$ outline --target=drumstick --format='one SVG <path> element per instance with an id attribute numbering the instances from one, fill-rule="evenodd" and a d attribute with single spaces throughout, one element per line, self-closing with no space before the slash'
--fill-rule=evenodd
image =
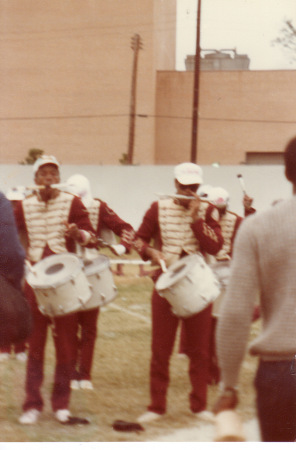
<path id="1" fill-rule="evenodd" d="M 170 194 L 156 193 L 157 196 L 163 198 L 169 198 L 180 199 L 189 200 L 193 200 L 196 198 L 193 196 L 187 196 L 179 194 Z"/>
<path id="2" fill-rule="evenodd" d="M 244 181 L 242 174 L 237 174 L 237 176 L 241 186 L 243 194 L 246 195 L 247 195 L 246 193 L 246 189 Z"/>
<path id="3" fill-rule="evenodd" d="M 164 260 L 161 259 L 160 261 L 160 265 L 162 270 L 164 273 L 167 272 L 167 268 Z"/>
<path id="4" fill-rule="evenodd" d="M 123 245 L 119 244 L 113 245 L 115 244 L 109 244 L 106 242 L 101 238 L 96 238 L 96 240 L 95 244 L 98 251 L 101 248 L 107 248 L 111 250 L 112 252 L 113 253 L 118 256 L 122 256 L 126 251 L 125 247 Z"/>
<path id="5" fill-rule="evenodd" d="M 53 184 L 48 186 L 40 185 L 27 186 L 26 189 L 31 190 L 35 190 L 39 189 L 40 190 L 48 188 L 58 189 L 63 188 L 67 188 L 70 186 L 66 183 L 61 183 L 57 184 Z"/>
<path id="6" fill-rule="evenodd" d="M 28 269 L 30 271 L 35 275 L 36 274 L 36 270 L 35 270 L 33 265 L 26 259 L 25 261 L 25 265 Z"/>

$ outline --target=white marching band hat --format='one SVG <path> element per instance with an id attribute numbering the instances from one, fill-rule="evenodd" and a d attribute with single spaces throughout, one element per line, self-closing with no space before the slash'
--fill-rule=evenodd
<path id="1" fill-rule="evenodd" d="M 228 205 L 230 198 L 228 191 L 221 187 L 213 187 L 210 191 L 207 199 L 217 207 L 224 207 Z"/>
<path id="2" fill-rule="evenodd" d="M 196 164 L 190 162 L 186 162 L 178 165 L 174 168 L 174 172 L 175 178 L 179 183 L 183 185 L 202 184 L 203 180 L 203 172 L 201 168 L 201 167 Z"/>
<path id="3" fill-rule="evenodd" d="M 52 164 L 58 167 L 59 169 L 60 165 L 55 156 L 49 155 L 42 155 L 36 160 L 33 166 L 33 171 L 34 175 L 36 174 L 40 167 L 41 167 L 48 164 Z"/>

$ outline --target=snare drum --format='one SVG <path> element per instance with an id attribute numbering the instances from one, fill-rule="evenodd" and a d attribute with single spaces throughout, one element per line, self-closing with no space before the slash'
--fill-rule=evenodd
<path id="1" fill-rule="evenodd" d="M 167 271 L 160 276 L 155 286 L 159 295 L 167 299 L 171 305 L 174 313 L 179 317 L 185 318 L 193 315 L 203 310 L 218 297 L 220 290 L 220 285 L 212 270 L 206 263 L 201 255 L 195 254 L 185 257 L 172 264 Z"/>
<path id="2" fill-rule="evenodd" d="M 52 317 L 66 315 L 78 311 L 89 299 L 91 295 L 91 290 L 86 276 L 83 269 L 83 262 L 73 254 L 69 253 L 52 255 L 40 261 L 30 269 L 26 279 L 33 289 L 36 297 L 39 309 L 43 315 Z"/>
<path id="3" fill-rule="evenodd" d="M 226 260 L 228 261 L 218 261 L 210 265 L 213 271 L 220 283 L 221 289 L 220 295 L 217 298 L 214 302 L 212 313 L 213 317 L 218 317 L 221 305 L 221 303 L 226 291 L 226 287 L 227 287 L 230 274 L 230 260 Z"/>
<path id="4" fill-rule="evenodd" d="M 117 289 L 114 283 L 113 278 L 112 271 L 111 273 L 109 258 L 104 255 L 100 255 L 93 260 L 84 262 L 85 268 L 85 273 L 90 284 L 92 293 L 90 298 L 83 306 L 83 310 L 87 310 L 106 305 L 108 303 L 112 301 L 116 297 L 117 293 Z"/>

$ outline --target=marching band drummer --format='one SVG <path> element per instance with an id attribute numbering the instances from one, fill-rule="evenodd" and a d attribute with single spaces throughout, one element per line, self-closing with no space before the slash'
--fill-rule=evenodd
<path id="1" fill-rule="evenodd" d="M 219 214 L 219 223 L 221 227 L 221 230 L 224 241 L 222 249 L 215 255 L 216 265 L 219 275 L 219 266 L 220 264 L 223 271 L 223 265 L 229 265 L 232 255 L 234 242 L 238 229 L 244 218 L 229 210 L 229 203 L 230 197 L 228 191 L 221 187 L 214 187 L 209 191 L 208 200 L 217 207 Z M 210 355 L 209 382 L 217 385 L 220 380 L 220 370 L 218 365 L 216 353 L 215 336 L 216 329 L 219 312 L 219 302 L 223 294 L 223 290 L 220 297 L 214 303 L 212 314 L 212 329 L 211 336 Z"/>
<path id="2" fill-rule="evenodd" d="M 76 173 L 67 180 L 70 191 L 79 196 L 88 211 L 91 222 L 97 236 L 105 241 L 109 240 L 114 243 L 110 246 L 115 254 L 120 255 L 130 251 L 134 238 L 134 231 L 131 225 L 124 221 L 103 201 L 92 197 L 91 187 L 88 179 L 84 176 Z M 71 389 L 93 389 L 93 385 L 91 379 L 91 371 L 97 333 L 98 320 L 100 309 L 101 308 L 98 307 L 87 310 L 77 312 L 77 321 L 78 330 L 76 350 L 75 366 L 73 370 L 71 384 Z M 85 256 L 89 260 L 95 259 L 98 255 L 97 249 L 85 249 Z M 120 237 L 120 241 L 117 245 L 113 235 L 110 236 L 110 231 Z"/>
<path id="3" fill-rule="evenodd" d="M 210 347 L 209 384 L 218 384 L 220 380 L 220 370 L 218 364 L 216 352 L 215 336 L 221 301 L 225 292 L 225 284 L 230 273 L 230 263 L 232 256 L 234 241 L 239 227 L 244 219 L 240 216 L 229 209 L 230 196 L 227 190 L 221 187 L 210 187 L 207 192 L 207 200 L 217 207 L 219 214 L 219 221 L 224 242 L 220 251 L 214 256 L 210 257 L 213 270 L 217 272 L 218 279 L 220 274 L 223 287 L 220 295 L 214 303 L 212 311 L 212 325 Z M 243 200 L 243 204 L 246 216 L 253 214 L 257 211 L 252 206 L 253 199 L 245 194 Z M 182 326 L 180 340 L 180 354 L 186 354 L 186 346 L 184 330 Z M 257 306 L 254 311 L 254 321 L 258 318 Z"/>
<path id="4" fill-rule="evenodd" d="M 219 223 L 219 215 L 217 209 L 207 201 L 202 200 L 195 194 L 202 181 L 202 169 L 197 165 L 189 162 L 177 165 L 174 170 L 176 193 L 175 198 L 161 199 L 150 206 L 136 235 L 135 246 L 144 261 L 150 259 L 153 264 L 163 266 L 163 261 L 168 266 L 186 255 L 206 252 L 214 255 L 222 248 L 223 240 Z M 138 422 L 143 423 L 154 421 L 162 417 L 166 411 L 166 399 L 169 382 L 169 363 L 173 348 L 179 321 L 182 320 L 186 335 L 187 348 L 190 361 L 189 373 L 192 389 L 190 396 L 190 408 L 195 417 L 206 420 L 212 420 L 213 415 L 206 410 L 207 396 L 207 382 L 209 358 L 209 345 L 211 326 L 211 305 L 200 312 L 184 319 L 180 319 L 172 312 L 169 302 L 158 294 L 155 288 L 152 295 L 152 356 L 150 366 L 150 392 L 151 400 L 147 411 L 138 418 Z M 153 278 L 154 282 L 162 274 L 159 268 Z M 153 246 L 148 245 L 153 240 Z"/>
<path id="5" fill-rule="evenodd" d="M 54 156 L 43 155 L 34 164 L 33 169 L 36 188 L 32 194 L 17 204 L 15 211 L 16 222 L 19 232 L 26 231 L 28 244 L 27 259 L 32 265 L 52 254 L 59 254 L 75 250 L 75 241 L 84 246 L 91 245 L 92 239 L 94 242 L 94 231 L 89 220 L 88 214 L 79 198 L 50 186 L 60 183 L 59 163 Z M 25 387 L 26 396 L 23 406 L 23 413 L 18 422 L 24 424 L 32 424 L 36 423 L 43 409 L 44 403 L 41 393 L 44 365 L 44 354 L 48 327 L 53 325 L 53 335 L 56 357 L 56 363 L 53 387 L 51 398 L 51 404 L 57 420 L 62 423 L 89 423 L 86 419 L 72 417 L 68 409 L 70 400 L 70 383 L 73 354 L 73 348 L 75 341 L 76 313 L 57 317 L 51 319 L 40 312 L 33 289 L 26 282 L 25 287 L 25 294 L 32 308 L 33 320 L 33 330 L 29 340 L 29 345 Z"/>

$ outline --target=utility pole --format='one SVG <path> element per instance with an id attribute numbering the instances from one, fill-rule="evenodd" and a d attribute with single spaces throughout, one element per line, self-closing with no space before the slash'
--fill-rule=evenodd
<path id="1" fill-rule="evenodd" d="M 139 50 L 142 49 L 142 45 L 141 38 L 139 34 L 134 34 L 131 40 L 131 47 L 134 52 L 133 64 L 132 77 L 131 89 L 130 106 L 130 111 L 129 134 L 128 147 L 127 160 L 127 164 L 133 164 L 134 144 L 135 129 L 136 105 L 136 96 L 137 76 L 138 58 Z"/>
<path id="2" fill-rule="evenodd" d="M 197 18 L 196 41 L 195 66 L 194 75 L 194 82 L 193 101 L 192 124 L 191 149 L 191 162 L 196 163 L 197 161 L 198 134 L 198 120 L 199 98 L 199 86 L 200 64 L 200 34 L 201 12 L 201 0 L 198 0 L 197 13 Z"/>

